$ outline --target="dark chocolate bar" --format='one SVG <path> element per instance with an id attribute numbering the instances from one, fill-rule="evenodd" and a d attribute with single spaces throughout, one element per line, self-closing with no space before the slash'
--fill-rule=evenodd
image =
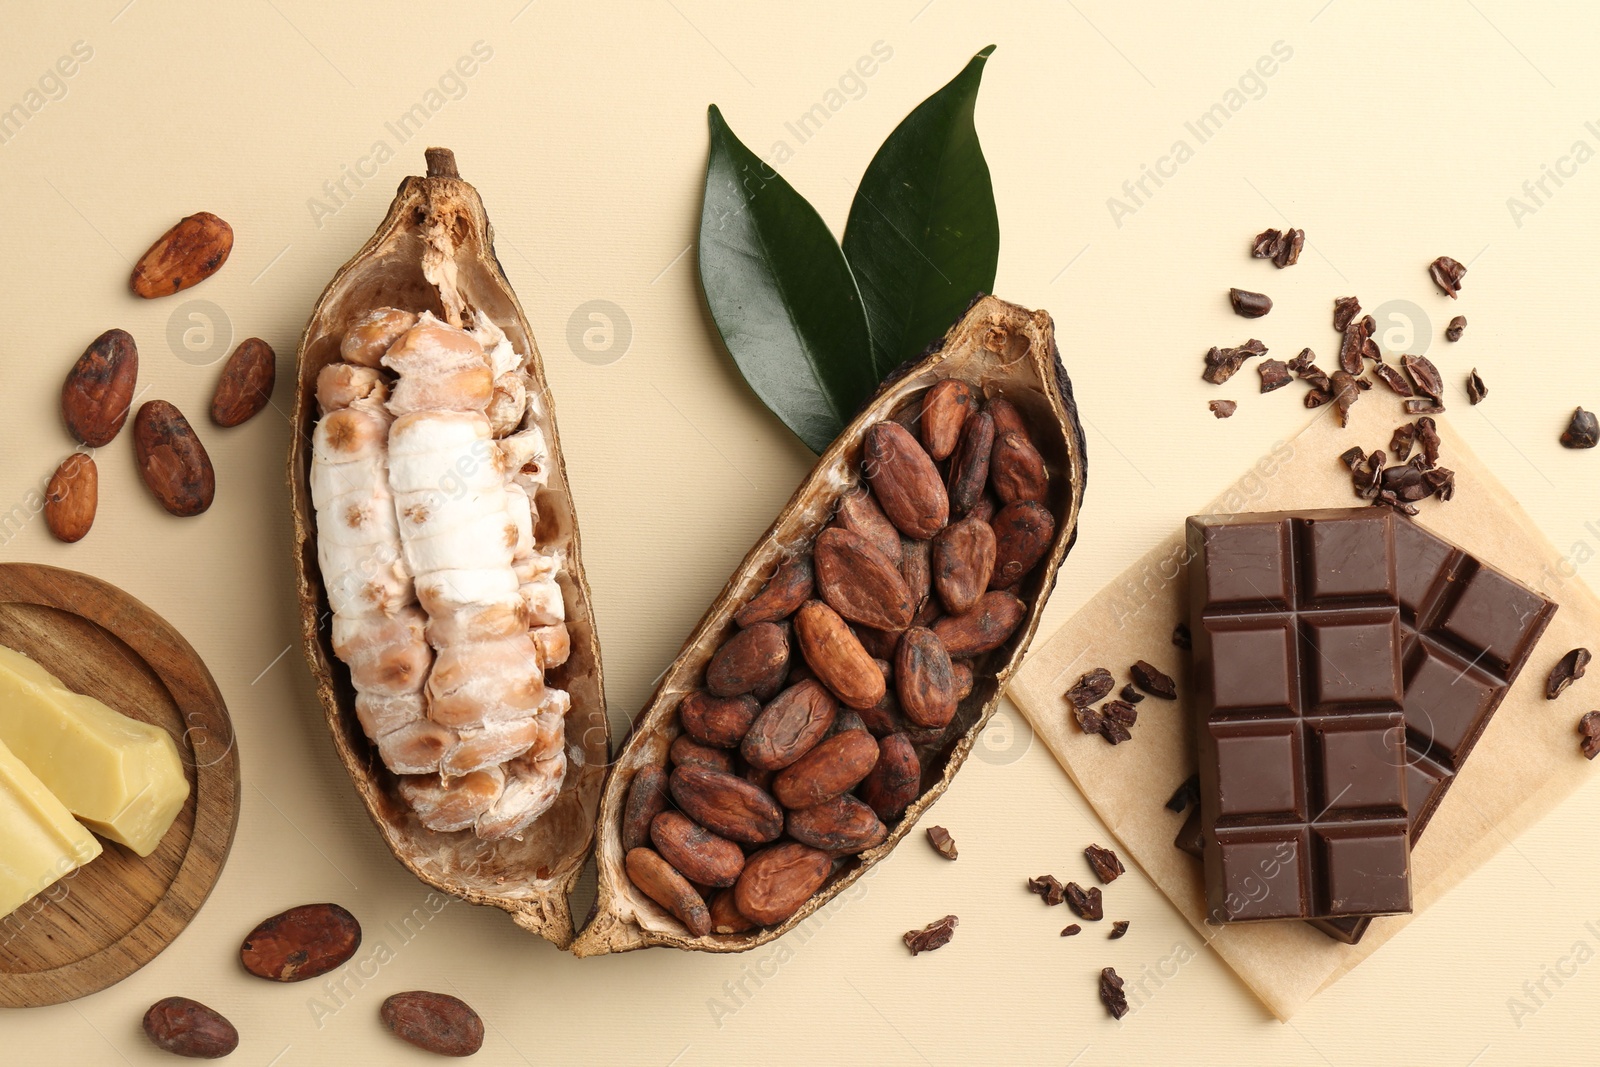
<path id="1" fill-rule="evenodd" d="M 1388 914 L 1410 911 L 1400 614 L 1392 512 L 1371 507 L 1331 511 L 1190 518 L 1188 532 L 1201 808 L 1208 920 L 1218 922 Z"/>

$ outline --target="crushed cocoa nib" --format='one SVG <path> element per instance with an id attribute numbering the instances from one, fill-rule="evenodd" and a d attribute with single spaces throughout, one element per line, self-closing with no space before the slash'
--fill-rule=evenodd
<path id="1" fill-rule="evenodd" d="M 1444 390 L 1442 378 L 1434 364 L 1424 356 L 1407 354 L 1401 356 L 1401 363 L 1414 382 L 1417 393 L 1442 403 Z"/>
<path id="2" fill-rule="evenodd" d="M 1084 849 L 1084 854 L 1095 874 L 1103 884 L 1109 884 L 1125 872 L 1125 868 L 1113 850 L 1092 844 Z"/>
<path id="3" fill-rule="evenodd" d="M 1343 334 L 1360 311 L 1360 304 L 1358 298 L 1354 296 L 1336 298 L 1334 302 L 1333 319 L 1333 329 L 1337 332 Z"/>
<path id="4" fill-rule="evenodd" d="M 1270 312 L 1273 305 L 1272 299 L 1264 294 L 1230 287 L 1229 294 L 1231 306 L 1237 315 L 1247 318 L 1259 318 Z"/>
<path id="5" fill-rule="evenodd" d="M 1580 736 L 1580 748 L 1584 756 L 1591 761 L 1600 753 L 1600 711 L 1590 711 L 1581 718 L 1578 725 Z"/>
<path id="6" fill-rule="evenodd" d="M 1138 713 L 1136 708 L 1130 703 L 1118 699 L 1108 701 L 1101 706 L 1100 713 L 1108 721 L 1113 721 L 1130 727 L 1136 723 Z"/>
<path id="7" fill-rule="evenodd" d="M 1430 417 L 1422 417 L 1415 422 L 1415 439 L 1422 452 L 1424 467 L 1432 467 L 1437 463 L 1440 452 L 1440 441 L 1435 420 Z"/>
<path id="8" fill-rule="evenodd" d="M 1176 684 L 1172 678 L 1148 662 L 1140 659 L 1130 667 L 1130 673 L 1136 685 L 1147 693 L 1168 700 L 1175 700 L 1177 696 Z"/>
<path id="9" fill-rule="evenodd" d="M 1123 920 L 1113 922 L 1112 929 L 1107 938 L 1113 940 L 1122 938 L 1127 932 L 1131 921 Z"/>
<path id="10" fill-rule="evenodd" d="M 1349 324 L 1343 335 L 1338 361 L 1340 368 L 1349 374 L 1355 375 L 1361 372 L 1363 359 L 1372 330 L 1376 326 L 1370 315 Z"/>
<path id="11" fill-rule="evenodd" d="M 1098 667 L 1086 673 L 1066 692 L 1065 697 L 1074 707 L 1085 708 L 1099 701 L 1109 694 L 1115 686 L 1114 678 L 1104 667 Z"/>
<path id="12" fill-rule="evenodd" d="M 926 951 L 932 951 L 942 947 L 950 942 L 955 928 L 960 921 L 954 914 L 943 917 L 920 930 L 909 931 L 903 935 L 903 940 L 913 956 Z"/>
<path id="13" fill-rule="evenodd" d="M 1574 412 L 1567 428 L 1560 437 L 1560 444 L 1571 449 L 1581 449 L 1594 448 L 1600 441 L 1600 421 L 1595 414 L 1578 407 Z"/>
<path id="14" fill-rule="evenodd" d="M 1413 503 L 1402 500 L 1392 492 L 1386 490 L 1380 492 L 1374 503 L 1379 506 L 1386 506 L 1410 516 L 1419 515 L 1419 510 Z"/>
<path id="15" fill-rule="evenodd" d="M 1106 723 L 1104 716 L 1092 708 L 1075 708 L 1074 713 L 1082 731 L 1086 734 L 1103 734 Z"/>
<path id="16" fill-rule="evenodd" d="M 1391 494 L 1398 500 L 1406 502 L 1414 502 L 1432 495 L 1432 489 L 1425 480 L 1422 468 L 1412 463 L 1387 467 L 1382 473 L 1380 481 L 1380 495 Z"/>
<path id="17" fill-rule="evenodd" d="M 1366 452 L 1359 446 L 1353 446 L 1340 454 L 1339 459 L 1349 470 L 1354 471 L 1366 461 Z"/>
<path id="18" fill-rule="evenodd" d="M 1127 683 L 1119 692 L 1119 698 L 1124 701 L 1131 704 L 1138 704 L 1146 697 L 1131 683 Z"/>
<path id="19" fill-rule="evenodd" d="M 1172 812 L 1179 813 L 1199 803 L 1199 774 L 1194 774 L 1182 782 L 1174 791 L 1164 806 Z"/>
<path id="20" fill-rule="evenodd" d="M 1293 379 L 1287 364 L 1283 361 L 1272 358 L 1265 358 L 1256 366 L 1260 377 L 1260 392 L 1264 394 L 1278 389 L 1290 384 Z"/>
<path id="21" fill-rule="evenodd" d="M 1309 409 L 1319 408 L 1330 402 L 1333 398 L 1333 394 L 1329 391 L 1318 389 L 1312 389 L 1304 397 L 1304 406 Z"/>
<path id="22" fill-rule="evenodd" d="M 947 860 L 955 861 L 958 857 L 958 849 L 948 830 L 941 826 L 932 826 L 927 829 L 927 838 L 934 849 Z"/>
<path id="23" fill-rule="evenodd" d="M 1431 263 L 1428 270 L 1431 278 L 1445 294 L 1455 299 L 1460 291 L 1462 278 L 1467 271 L 1466 266 L 1448 256 L 1440 256 Z"/>
<path id="24" fill-rule="evenodd" d="M 1069 909 L 1081 919 L 1088 921 L 1099 921 L 1103 919 L 1103 900 L 1101 890 L 1097 887 L 1090 887 L 1086 889 L 1074 882 L 1065 886 L 1065 899 Z"/>
<path id="25" fill-rule="evenodd" d="M 1303 372 L 1312 367 L 1316 358 L 1313 350 L 1308 347 L 1302 349 L 1300 353 L 1287 362 L 1286 366 L 1297 374 L 1303 376 Z"/>
<path id="26" fill-rule="evenodd" d="M 1125 724 L 1108 716 L 1103 716 L 1099 733 L 1110 744 L 1114 746 L 1131 740 L 1131 733 Z"/>
<path id="27" fill-rule="evenodd" d="M 1554 700 L 1575 681 L 1582 678 L 1591 659 L 1591 653 L 1587 648 L 1579 647 L 1567 652 L 1550 671 L 1546 681 L 1545 692 L 1547 700 Z"/>
<path id="28" fill-rule="evenodd" d="M 1406 399 L 1403 404 L 1403 410 L 1408 414 L 1427 415 L 1440 414 L 1444 412 L 1445 408 L 1442 402 L 1429 398 Z"/>
<path id="29" fill-rule="evenodd" d="M 1236 412 L 1237 406 L 1236 402 L 1229 400 L 1214 400 L 1209 402 L 1209 407 L 1215 418 L 1224 419 L 1231 417 Z"/>
<path id="30" fill-rule="evenodd" d="M 1378 363 L 1373 368 L 1374 374 L 1396 394 L 1402 397 L 1411 397 L 1415 395 L 1415 390 L 1399 369 L 1390 364 L 1384 363 Z"/>
<path id="31" fill-rule="evenodd" d="M 1487 397 L 1487 387 L 1475 367 L 1468 375 L 1466 387 L 1470 402 L 1473 406 L 1481 402 Z"/>
<path id="32" fill-rule="evenodd" d="M 1445 331 L 1445 338 L 1451 342 L 1459 342 L 1467 325 L 1467 319 L 1463 316 L 1458 315 L 1451 319 Z"/>
<path id="33" fill-rule="evenodd" d="M 1028 879 L 1027 886 L 1030 891 L 1039 895 L 1048 906 L 1058 906 L 1066 899 L 1067 888 L 1054 875 L 1046 875 Z"/>
<path id="34" fill-rule="evenodd" d="M 1192 636 L 1187 624 L 1180 622 L 1175 625 L 1171 639 L 1173 645 L 1181 649 L 1188 650 L 1192 649 Z"/>
<path id="35" fill-rule="evenodd" d="M 1331 380 L 1334 387 L 1333 402 L 1341 427 L 1348 425 L 1350 409 L 1359 398 L 1362 391 L 1360 382 L 1357 378 L 1341 369 L 1333 373 Z"/>
<path id="36" fill-rule="evenodd" d="M 1442 467 L 1436 467 L 1425 471 L 1424 477 L 1433 493 L 1442 501 L 1448 501 L 1453 497 L 1454 489 L 1455 475 L 1453 471 Z"/>
<path id="37" fill-rule="evenodd" d="M 1106 967 L 1100 972 L 1099 983 L 1099 997 L 1112 1017 L 1119 1020 L 1129 1012 L 1129 1005 L 1123 989 L 1124 983 L 1113 967 Z"/>
<path id="38" fill-rule="evenodd" d="M 1242 368 L 1248 358 L 1265 355 L 1268 350 L 1262 342 L 1252 338 L 1236 348 L 1213 347 L 1205 355 L 1206 368 L 1202 375 L 1203 379 L 1212 384 L 1223 384 Z"/>
<path id="39" fill-rule="evenodd" d="M 1372 500 L 1378 496 L 1385 455 L 1380 449 L 1369 454 L 1365 461 L 1352 467 L 1351 472 L 1352 484 L 1356 494 L 1364 499 Z"/>
<path id="40" fill-rule="evenodd" d="M 1415 437 L 1415 426 L 1411 423 L 1404 423 L 1396 428 L 1390 442 L 1390 451 L 1394 453 L 1397 462 L 1403 462 L 1409 457 Z"/>
<path id="41" fill-rule="evenodd" d="M 1082 928 L 1079 924 L 1073 923 L 1063 928 L 1059 936 L 1066 937 L 1075 936 L 1081 932 Z"/>
<path id="42" fill-rule="evenodd" d="M 1252 243 L 1252 258 L 1273 260 L 1275 266 L 1281 269 L 1296 263 L 1303 249 L 1305 238 L 1305 230 L 1293 229 L 1283 231 L 1268 229 L 1257 235 Z"/>
<path id="43" fill-rule="evenodd" d="M 1276 229 L 1267 229 L 1258 234 L 1253 240 L 1251 254 L 1253 258 L 1262 259 L 1273 259 L 1283 241 L 1283 233 Z"/>

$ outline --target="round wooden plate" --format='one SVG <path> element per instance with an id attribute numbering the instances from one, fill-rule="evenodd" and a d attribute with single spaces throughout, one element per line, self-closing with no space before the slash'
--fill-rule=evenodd
<path id="1" fill-rule="evenodd" d="M 142 859 L 125 847 L 103 839 L 104 853 L 0 920 L 0 1007 L 30 1007 L 70 1001 L 115 984 L 149 962 L 177 937 L 201 907 L 217 880 L 231 846 L 238 819 L 240 779 L 231 720 L 213 678 L 192 647 L 169 624 L 137 600 L 105 582 L 77 572 L 36 564 L 0 564 L 0 643 L 33 657 L 72 690 L 94 696 L 117 710 L 166 729 L 176 741 L 190 781 L 190 798 L 155 852 Z"/>

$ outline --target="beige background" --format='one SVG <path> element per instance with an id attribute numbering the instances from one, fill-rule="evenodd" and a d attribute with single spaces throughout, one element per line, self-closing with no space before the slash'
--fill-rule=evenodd
<path id="1" fill-rule="evenodd" d="M 138 337 L 143 385 L 201 419 L 227 339 L 261 335 L 279 351 L 282 378 L 315 294 L 375 227 L 399 178 L 419 170 L 424 143 L 451 145 L 494 216 L 503 259 L 541 338 L 582 518 L 616 724 L 628 719 L 739 558 L 809 468 L 807 452 L 744 390 L 701 311 L 692 256 L 710 101 L 758 152 L 787 143 L 783 172 L 839 228 L 860 171 L 894 123 L 984 44 L 996 42 L 978 114 L 1004 226 L 998 293 L 1054 312 L 1088 426 L 1092 473 L 1080 539 L 1046 618 L 1047 630 L 1305 419 L 1293 395 L 1252 396 L 1253 373 L 1217 390 L 1197 380 L 1204 348 L 1257 336 L 1282 354 L 1328 344 L 1331 297 L 1355 292 L 1410 351 L 1427 343 L 1454 384 L 1476 364 L 1493 393 L 1481 408 L 1453 405 L 1451 419 L 1592 585 L 1600 574 L 1596 454 L 1564 452 L 1554 441 L 1573 403 L 1600 404 L 1590 340 L 1600 167 L 1577 163 L 1600 147 L 1592 9 L 1486 0 L 1395 6 L 1340 0 L 1157 9 L 1095 0 L 1006 5 L 950 0 L 808 4 L 802 14 L 715 0 L 463 3 L 448 18 L 427 6 L 252 0 L 230 5 L 110 0 L 9 12 L 0 52 L 0 109 L 43 104 L 0 144 L 0 196 L 7 213 L 0 511 L 38 491 L 69 445 L 55 408 L 61 374 L 92 337 L 115 324 Z M 934 815 L 962 845 L 954 866 L 913 842 L 810 931 L 741 957 L 649 953 L 578 962 L 515 930 L 502 914 L 451 904 L 403 943 L 390 926 L 429 901 L 425 890 L 389 858 L 333 758 L 297 647 L 282 469 L 289 425 L 271 411 L 236 431 L 202 431 L 218 469 L 218 503 L 201 519 L 170 520 L 137 482 L 126 436 L 102 452 L 100 521 L 81 545 L 55 545 L 38 520 L 5 527 L 0 558 L 58 563 L 111 579 L 164 614 L 199 648 L 228 698 L 239 734 L 245 803 L 233 858 L 211 902 L 175 946 L 121 986 L 68 1006 L 4 1014 L 0 1028 L 9 1062 L 161 1062 L 137 1031 L 144 1007 L 173 992 L 206 999 L 241 1027 L 240 1063 L 424 1062 L 381 1032 L 375 1010 L 387 992 L 420 987 L 459 993 L 493 1026 L 482 1062 L 814 1063 L 852 1054 L 883 1062 L 1371 1062 L 1396 1041 L 1406 1063 L 1572 1062 L 1586 1045 L 1598 973 L 1592 787 L 1581 792 L 1287 1025 L 1276 1024 L 1136 870 L 1111 887 L 1109 910 L 1134 923 L 1124 941 L 1055 936 L 1068 917 L 1021 891 L 1026 875 L 1083 876 L 1080 848 L 1104 832 L 1014 712 L 1002 716 Z M 261 916 L 315 898 L 351 905 L 369 936 L 336 999 L 317 984 L 269 988 L 237 970 L 237 940 Z M 230 265 L 200 288 L 150 304 L 125 292 L 130 261 L 180 214 L 216 211 L 239 233 Z M 1146 1006 L 1116 1025 L 1094 998 L 1094 974 L 1104 965 L 1169 974 Z M 567 338 L 575 311 L 592 299 L 613 302 L 632 330 L 628 349 L 595 352 Z M 892 51 L 807 141 L 788 129 L 879 43 Z M 1242 254 L 1252 233 L 1288 223 L 1309 231 L 1302 264 L 1283 274 Z M 447 82 L 421 131 L 404 144 L 388 128 L 481 41 L 493 54 L 470 78 Z M 912 961 L 897 936 L 949 911 L 963 918 L 952 946 Z M 1472 263 L 1459 307 L 1437 295 L 1423 270 L 1441 252 Z M 1272 317 L 1246 325 L 1227 313 L 1226 286 L 1266 289 L 1279 301 Z M 1147 165 L 1171 174 L 1117 220 L 1106 203 Z M 60 89 L 45 76 L 81 40 L 94 53 Z M 1186 126 L 1218 103 L 1236 110 L 1204 144 Z M 1438 332 L 1456 310 L 1473 320 L 1463 343 L 1447 347 Z M 1213 422 L 1204 402 L 1222 394 L 1242 401 L 1231 422 Z M 1192 157 L 1162 163 L 1181 137 Z"/>

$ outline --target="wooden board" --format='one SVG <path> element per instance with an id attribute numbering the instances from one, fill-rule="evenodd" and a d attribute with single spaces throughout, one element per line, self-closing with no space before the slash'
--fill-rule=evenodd
<path id="1" fill-rule="evenodd" d="M 170 625 L 143 604 L 104 581 L 76 572 L 36 564 L 0 564 L 0 643 L 31 656 L 73 690 L 91 695 L 117 710 L 166 729 L 176 742 L 191 785 L 191 796 L 155 852 L 143 860 L 124 846 L 103 840 L 104 853 L 0 921 L 0 1007 L 30 1007 L 69 1001 L 111 986 L 149 962 L 177 937 L 201 907 L 217 880 L 231 846 L 238 819 L 240 780 L 231 720 L 213 678 L 192 647 Z"/>

